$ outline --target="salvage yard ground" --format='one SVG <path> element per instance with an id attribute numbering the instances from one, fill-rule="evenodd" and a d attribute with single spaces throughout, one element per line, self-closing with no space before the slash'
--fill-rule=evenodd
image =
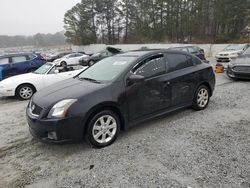
<path id="1" fill-rule="evenodd" d="M 126 132 L 122 132 L 117 141 L 109 147 L 101 149 L 94 149 L 83 143 L 64 145 L 48 145 L 35 141 L 29 133 L 25 117 L 25 108 L 28 102 L 19 101 L 13 98 L 0 98 L 0 187 L 128 187 L 245 187 L 250 187 L 250 82 L 242 81 L 233 82 L 221 73 L 217 78 L 217 86 L 208 108 L 204 111 L 196 112 L 191 109 L 185 109 L 158 119 L 135 126 Z"/>

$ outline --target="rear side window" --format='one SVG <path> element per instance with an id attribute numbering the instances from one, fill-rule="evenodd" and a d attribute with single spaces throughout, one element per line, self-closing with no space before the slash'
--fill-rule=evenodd
<path id="1" fill-rule="evenodd" d="M 192 56 L 188 56 L 184 54 L 178 54 L 171 53 L 167 54 L 168 63 L 169 71 L 170 72 L 171 72 L 182 69 L 193 66 L 193 63 L 191 57 Z"/>
<path id="2" fill-rule="evenodd" d="M 4 59 L 0 59 L 0 65 L 4 65 L 9 64 L 9 58 L 2 58 Z"/>
<path id="3" fill-rule="evenodd" d="M 195 57 L 192 57 L 192 59 L 195 65 L 202 64 L 202 62 L 199 58 Z"/>
<path id="4" fill-rule="evenodd" d="M 143 77 L 148 78 L 160 75 L 165 73 L 165 60 L 163 55 L 158 55 L 149 58 L 143 61 L 137 66 L 134 68 L 132 72 L 135 74 L 145 76 Z"/>
<path id="5" fill-rule="evenodd" d="M 16 57 L 12 57 L 12 63 L 18 63 L 27 61 L 27 60 L 26 56 L 14 56 Z"/>

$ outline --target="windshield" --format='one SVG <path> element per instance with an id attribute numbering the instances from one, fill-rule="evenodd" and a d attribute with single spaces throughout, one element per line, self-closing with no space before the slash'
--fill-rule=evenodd
<path id="1" fill-rule="evenodd" d="M 242 54 L 246 55 L 250 55 L 250 47 Z"/>
<path id="2" fill-rule="evenodd" d="M 53 65 L 48 63 L 46 64 L 45 64 L 36 70 L 34 73 L 39 74 L 44 74 L 48 71 L 50 70 Z"/>
<path id="3" fill-rule="evenodd" d="M 137 57 L 110 57 L 100 61 L 89 68 L 81 74 L 79 76 L 80 79 L 84 79 L 100 81 L 110 81 L 114 79 L 132 63 L 136 58 Z"/>
<path id="4" fill-rule="evenodd" d="M 224 50 L 243 50 L 244 46 L 242 45 L 231 45 L 227 46 Z"/>

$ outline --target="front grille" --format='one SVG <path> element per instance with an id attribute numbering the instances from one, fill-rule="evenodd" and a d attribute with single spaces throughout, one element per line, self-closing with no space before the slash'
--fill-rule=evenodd
<path id="1" fill-rule="evenodd" d="M 217 59 L 224 60 L 229 60 L 229 58 L 224 58 L 221 57 Z"/>
<path id="2" fill-rule="evenodd" d="M 233 68 L 234 71 L 239 72 L 250 73 L 250 66 L 237 66 Z"/>
<path id="3" fill-rule="evenodd" d="M 30 110 L 32 114 L 39 116 L 41 113 L 43 109 L 39 106 L 37 105 L 33 102 L 31 102 L 30 106 Z"/>

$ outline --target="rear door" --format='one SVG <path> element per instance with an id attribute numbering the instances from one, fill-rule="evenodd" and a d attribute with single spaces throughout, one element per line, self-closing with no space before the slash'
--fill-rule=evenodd
<path id="1" fill-rule="evenodd" d="M 16 55 L 11 57 L 10 68 L 12 75 L 23 74 L 23 73 L 27 73 L 30 67 L 30 61 L 28 57 L 29 56 L 23 55 Z"/>
<path id="2" fill-rule="evenodd" d="M 197 73 L 194 67 L 193 61 L 191 56 L 185 54 L 171 53 L 167 53 L 167 63 L 168 71 L 171 76 L 171 81 L 170 81 L 172 93 L 172 107 L 185 104 L 192 102 L 195 88 L 197 80 Z"/>

